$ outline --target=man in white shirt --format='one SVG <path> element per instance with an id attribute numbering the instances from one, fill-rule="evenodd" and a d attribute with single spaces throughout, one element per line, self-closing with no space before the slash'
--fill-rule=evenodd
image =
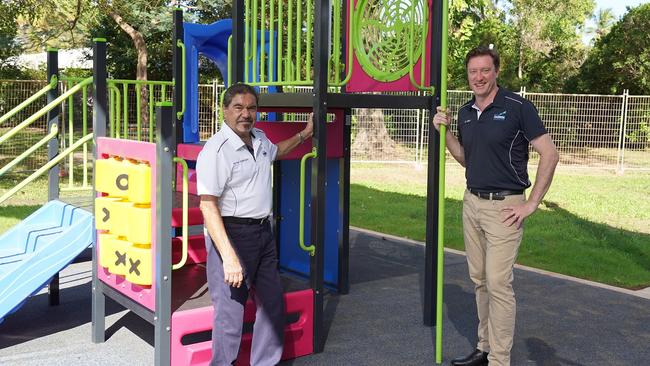
<path id="1" fill-rule="evenodd" d="M 200 197 L 200 207 L 204 217 L 205 239 L 208 253 L 207 266 L 208 283 L 215 312 L 212 333 L 212 365 L 233 365 L 239 352 L 242 331 L 244 307 L 250 291 L 257 306 L 256 320 L 254 324 L 251 357 L 251 365 L 275 365 L 281 360 L 285 321 L 282 287 L 278 270 L 278 260 L 275 242 L 268 219 L 272 209 L 271 165 L 274 160 L 282 158 L 312 135 L 313 125 L 311 116 L 304 130 L 276 145 L 270 142 L 262 130 L 254 128 L 258 98 L 256 91 L 250 86 L 242 83 L 230 86 L 225 92 L 222 108 L 225 122 L 219 131 L 207 141 L 197 159 L 197 192 Z"/>

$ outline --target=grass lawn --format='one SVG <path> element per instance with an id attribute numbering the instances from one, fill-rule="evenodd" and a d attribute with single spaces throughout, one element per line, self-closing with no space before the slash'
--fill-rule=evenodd
<path id="1" fill-rule="evenodd" d="M 547 270 L 618 286 L 635 289 L 650 286 L 650 199 L 650 173 L 628 172 L 621 177 L 601 171 L 594 175 L 584 170 L 578 174 L 567 170 L 559 170 L 552 187 L 539 210 L 527 220 L 525 232 L 517 263 Z M 421 241 L 425 240 L 426 170 L 407 165 L 387 165 L 353 164 L 351 174 L 352 179 L 350 220 L 352 225 Z M 463 250 L 461 211 L 464 186 L 464 173 L 461 168 L 449 167 L 447 173 L 445 223 L 445 246 Z"/>
<path id="2" fill-rule="evenodd" d="M 650 286 L 650 177 L 650 173 L 628 172 L 621 176 L 603 171 L 598 172 L 559 170 L 543 204 L 536 213 L 527 220 L 525 232 L 517 263 L 547 270 L 618 286 L 635 289 Z M 421 241 L 425 240 L 426 169 L 394 164 L 383 165 L 352 164 L 350 217 L 351 225 Z M 463 169 L 449 165 L 447 169 L 445 233 L 447 247 L 463 250 L 461 214 L 463 193 L 465 183 Z M 46 182 L 43 178 L 23 189 L 16 197 L 0 205 L 0 234 L 15 225 L 46 201 Z M 16 183 L 4 176 L 0 181 L 0 195 Z M 62 196 L 78 194 L 74 192 L 61 192 Z"/>

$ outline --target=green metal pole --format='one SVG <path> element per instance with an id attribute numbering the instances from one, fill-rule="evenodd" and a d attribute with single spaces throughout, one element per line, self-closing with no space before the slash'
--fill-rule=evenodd
<path id="1" fill-rule="evenodd" d="M 141 140 L 141 118 L 142 120 L 141 111 L 141 85 L 134 85 L 135 90 L 136 94 L 136 140 L 139 141 Z"/>
<path id="2" fill-rule="evenodd" d="M 87 130 L 88 108 L 88 89 L 85 85 L 82 90 L 82 100 L 83 98 L 82 107 L 82 136 L 86 136 L 88 134 Z M 83 179 L 82 186 L 87 188 L 88 184 L 88 158 L 87 156 L 88 152 L 88 148 L 87 144 L 83 144 Z"/>
<path id="3" fill-rule="evenodd" d="M 154 122 L 154 92 L 155 88 L 153 84 L 148 85 L 149 101 L 149 123 L 148 127 L 149 133 L 149 142 L 153 142 Z"/>
<path id="4" fill-rule="evenodd" d="M 442 364 L 442 331 L 443 287 L 444 261 L 444 211 L 445 189 L 445 175 L 446 127 L 443 125 L 440 126 L 439 174 L 439 186 L 438 227 L 437 278 L 436 331 L 436 363 Z M 440 104 L 443 109 L 447 109 L 447 65 L 448 43 L 448 0 L 442 0 L 441 60 L 440 93 L 441 102 Z"/>
<path id="5" fill-rule="evenodd" d="M 68 127 L 69 125 L 68 134 L 69 146 L 72 146 L 74 142 L 74 114 L 73 105 L 74 103 L 73 94 L 71 94 L 68 99 Z M 74 178 L 74 158 L 73 154 L 69 155 L 68 180 L 68 187 L 72 187 Z M 73 86 L 72 82 L 68 82 L 68 91 Z"/>
<path id="6" fill-rule="evenodd" d="M 128 139 L 129 137 L 128 120 L 128 83 L 125 82 L 123 85 L 123 123 L 124 123 L 123 127 L 124 139 Z"/>

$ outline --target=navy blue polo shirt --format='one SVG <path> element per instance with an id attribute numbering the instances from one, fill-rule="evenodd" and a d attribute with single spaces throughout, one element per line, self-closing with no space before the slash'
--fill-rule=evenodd
<path id="1" fill-rule="evenodd" d="M 490 192 L 506 190 L 523 190 L 531 186 L 527 170 L 529 141 L 547 132 L 534 105 L 529 101 L 503 88 L 499 87 L 493 103 L 486 107 L 478 117 L 477 109 L 473 108 L 475 102 L 474 98 L 460 108 L 458 115 L 458 121 L 459 141 L 463 147 L 465 160 L 467 187 L 471 189 Z"/>

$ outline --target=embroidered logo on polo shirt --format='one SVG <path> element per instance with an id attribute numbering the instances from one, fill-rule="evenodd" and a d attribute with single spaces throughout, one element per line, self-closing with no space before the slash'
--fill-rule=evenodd
<path id="1" fill-rule="evenodd" d="M 464 120 L 463 123 L 464 124 L 470 123 L 472 120 L 470 119 L 466 119 L 468 120 Z"/>
<path id="2" fill-rule="evenodd" d="M 497 120 L 502 121 L 506 119 L 506 115 L 507 111 L 503 111 L 503 112 L 496 114 L 493 116 L 493 120 Z"/>

